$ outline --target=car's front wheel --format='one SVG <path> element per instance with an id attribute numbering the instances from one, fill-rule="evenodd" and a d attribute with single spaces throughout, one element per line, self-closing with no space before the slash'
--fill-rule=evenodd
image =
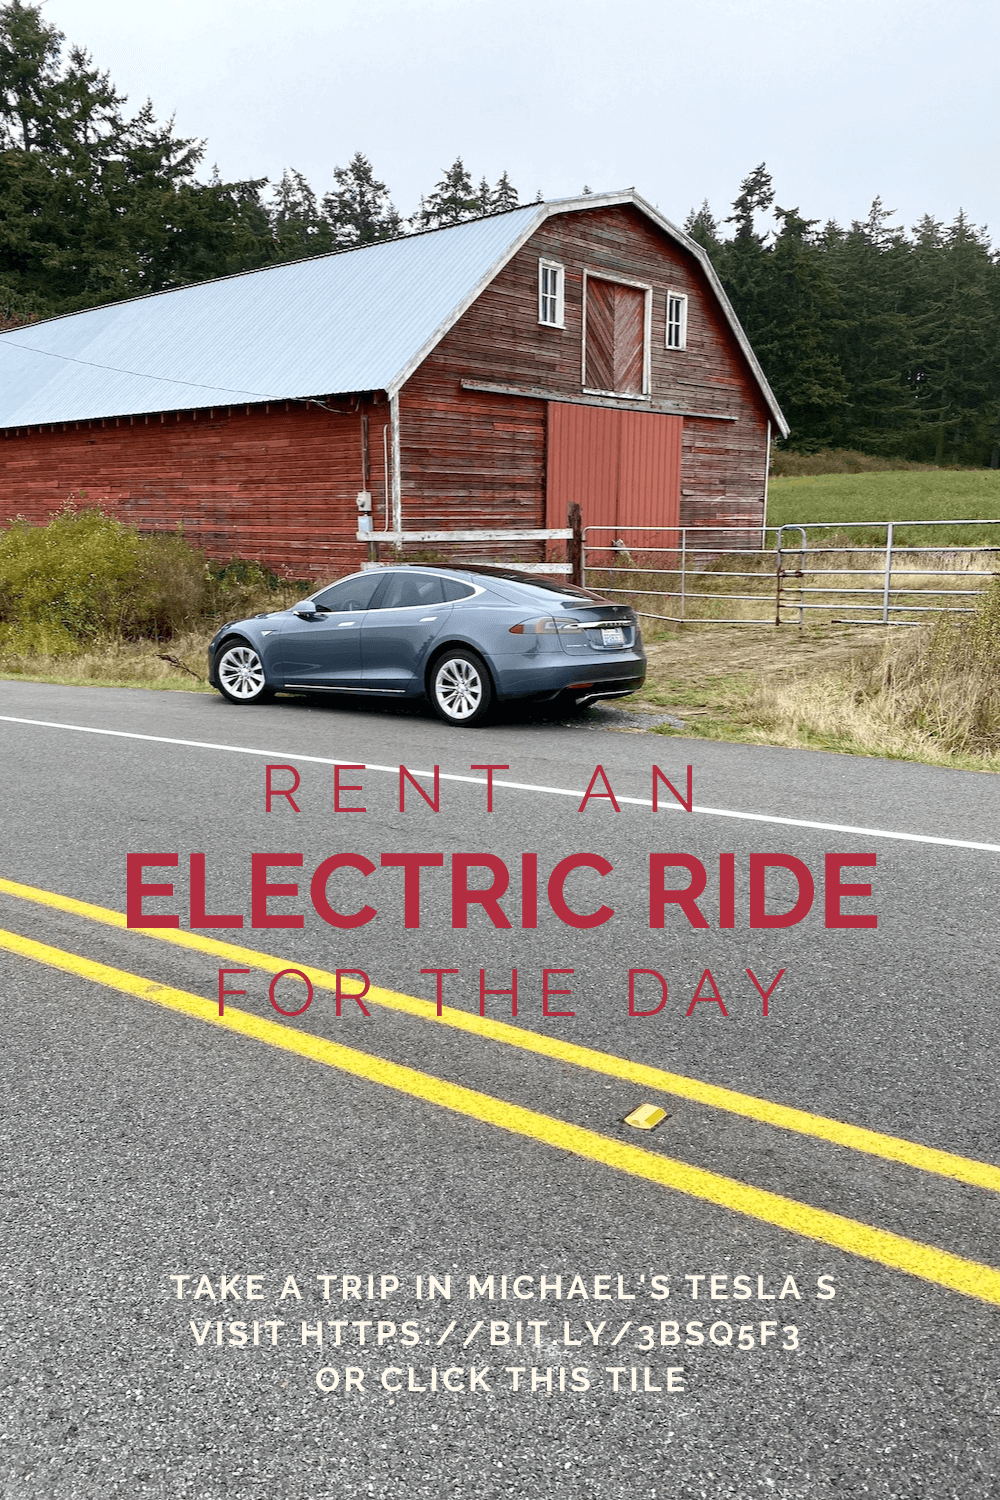
<path id="1" fill-rule="evenodd" d="M 223 649 L 216 667 L 220 691 L 228 701 L 240 705 L 264 702 L 273 697 L 273 692 L 267 685 L 262 662 L 256 650 L 244 641 L 237 640 L 230 643 Z"/>
<path id="2" fill-rule="evenodd" d="M 430 701 L 437 715 L 448 724 L 470 727 L 483 722 L 489 714 L 493 699 L 493 690 L 488 670 L 480 657 L 473 652 L 455 648 L 445 653 L 433 666 L 430 677 Z"/>

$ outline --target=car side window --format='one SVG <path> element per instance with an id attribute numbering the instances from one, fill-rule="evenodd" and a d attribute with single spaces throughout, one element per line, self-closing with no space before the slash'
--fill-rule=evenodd
<path id="1" fill-rule="evenodd" d="M 454 601 L 471 597 L 475 594 L 475 590 L 472 586 L 455 579 L 443 579 L 444 597 L 445 601 Z"/>
<path id="2" fill-rule="evenodd" d="M 442 580 L 437 575 L 399 572 L 391 575 L 375 606 L 378 610 L 409 607 L 432 607 L 442 602 Z"/>
<path id="3" fill-rule="evenodd" d="M 342 580 L 314 598 L 314 607 L 333 612 L 347 612 L 364 610 L 368 608 L 376 589 L 382 581 L 382 576 L 378 571 L 374 571 Z"/>

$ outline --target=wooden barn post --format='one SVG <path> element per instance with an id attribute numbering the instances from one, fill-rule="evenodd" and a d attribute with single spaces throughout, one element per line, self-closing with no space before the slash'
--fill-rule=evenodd
<path id="1" fill-rule="evenodd" d="M 567 525 L 572 532 L 572 536 L 568 544 L 567 555 L 571 568 L 571 582 L 578 587 L 583 585 L 583 542 L 582 511 L 579 502 L 570 502 L 568 508 Z"/>

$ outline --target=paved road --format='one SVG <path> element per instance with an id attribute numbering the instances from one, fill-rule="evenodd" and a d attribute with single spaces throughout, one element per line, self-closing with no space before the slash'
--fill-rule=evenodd
<path id="1" fill-rule="evenodd" d="M 986 776 L 816 754 L 698 742 L 520 717 L 477 732 L 447 730 L 421 713 L 289 700 L 247 711 L 204 696 L 4 684 L 0 701 L 6 787 L 0 913 L 4 991 L 7 1194 L 3 1492 L 5 1496 L 566 1496 L 986 1496 L 1000 1493 L 996 1340 L 1000 1301 L 997 1162 L 996 897 L 1000 840 L 1000 782 Z M 816 877 L 817 901 L 794 927 L 750 928 L 752 854 L 791 855 Z M 511 872 L 502 930 L 474 903 L 465 929 L 452 927 L 452 854 L 497 856 Z M 704 929 L 668 903 L 663 929 L 650 929 L 649 855 L 689 855 L 705 866 Z M 173 897 L 146 897 L 147 912 L 179 914 L 179 929 L 124 930 L 127 853 L 178 854 L 178 869 L 146 868 L 145 882 L 174 881 Z M 824 928 L 821 878 L 826 853 L 877 855 L 876 869 L 845 868 L 843 881 L 872 881 L 872 895 L 844 898 L 845 914 L 878 913 L 878 927 Z M 302 855 L 265 878 L 299 883 L 298 895 L 270 898 L 268 914 L 302 914 L 302 928 L 251 928 L 251 854 Z M 349 851 L 377 868 L 335 872 L 325 889 L 339 911 L 374 905 L 378 916 L 354 930 L 331 927 L 309 902 L 310 877 L 325 858 Z M 577 852 L 602 857 L 612 870 L 578 869 L 564 884 L 570 910 L 615 909 L 601 926 L 573 928 L 548 903 L 549 872 Z M 295 965 L 316 982 L 309 1010 L 285 1019 L 267 1004 L 270 974 Z M 244 916 L 244 927 L 190 930 L 188 859 L 204 853 L 208 911 Z M 422 873 L 420 927 L 405 926 L 404 873 L 380 855 L 443 855 Z M 628 1017 L 628 970 L 663 974 L 668 999 L 655 1016 Z M 654 763 L 682 791 L 692 762 L 695 811 L 649 806 Z M 337 968 L 370 976 L 369 1016 L 323 987 Z M 442 773 L 437 813 L 409 786 L 400 809 L 398 765 Z M 280 798 L 265 812 L 266 764 L 296 766 L 298 812 Z M 538 926 L 522 926 L 521 856 L 538 855 Z M 768 874 L 766 913 L 788 910 L 797 892 L 790 872 Z M 735 866 L 733 927 L 719 928 L 720 854 Z M 491 995 L 480 1025 L 478 986 L 505 987 L 517 966 L 519 1010 Z M 669 1112 L 648 1134 L 621 1123 L 643 1101 Z M 442 1022 L 420 1004 L 435 998 L 434 968 L 449 969 Z M 599 764 L 616 797 L 579 801 Z M 284 979 L 275 996 L 290 1011 L 306 997 L 301 981 Z M 651 1010 L 662 992 L 651 974 L 638 979 L 637 1006 Z M 708 968 L 724 1004 L 690 1002 Z M 766 986 L 784 968 L 765 1017 L 747 968 Z M 240 990 L 218 1018 L 218 969 Z M 344 811 L 335 811 L 335 760 L 369 767 L 340 774 Z M 571 995 L 542 1003 L 542 970 Z M 496 764 L 493 812 L 486 812 L 485 763 Z"/>

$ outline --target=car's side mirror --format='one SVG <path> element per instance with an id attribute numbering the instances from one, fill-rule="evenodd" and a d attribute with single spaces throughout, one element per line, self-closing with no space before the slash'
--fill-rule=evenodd
<path id="1" fill-rule="evenodd" d="M 330 607 L 322 604 L 314 605 L 311 601 L 305 600 L 293 607 L 292 611 L 298 618 L 306 620 L 316 620 L 325 614 L 333 612 Z"/>

